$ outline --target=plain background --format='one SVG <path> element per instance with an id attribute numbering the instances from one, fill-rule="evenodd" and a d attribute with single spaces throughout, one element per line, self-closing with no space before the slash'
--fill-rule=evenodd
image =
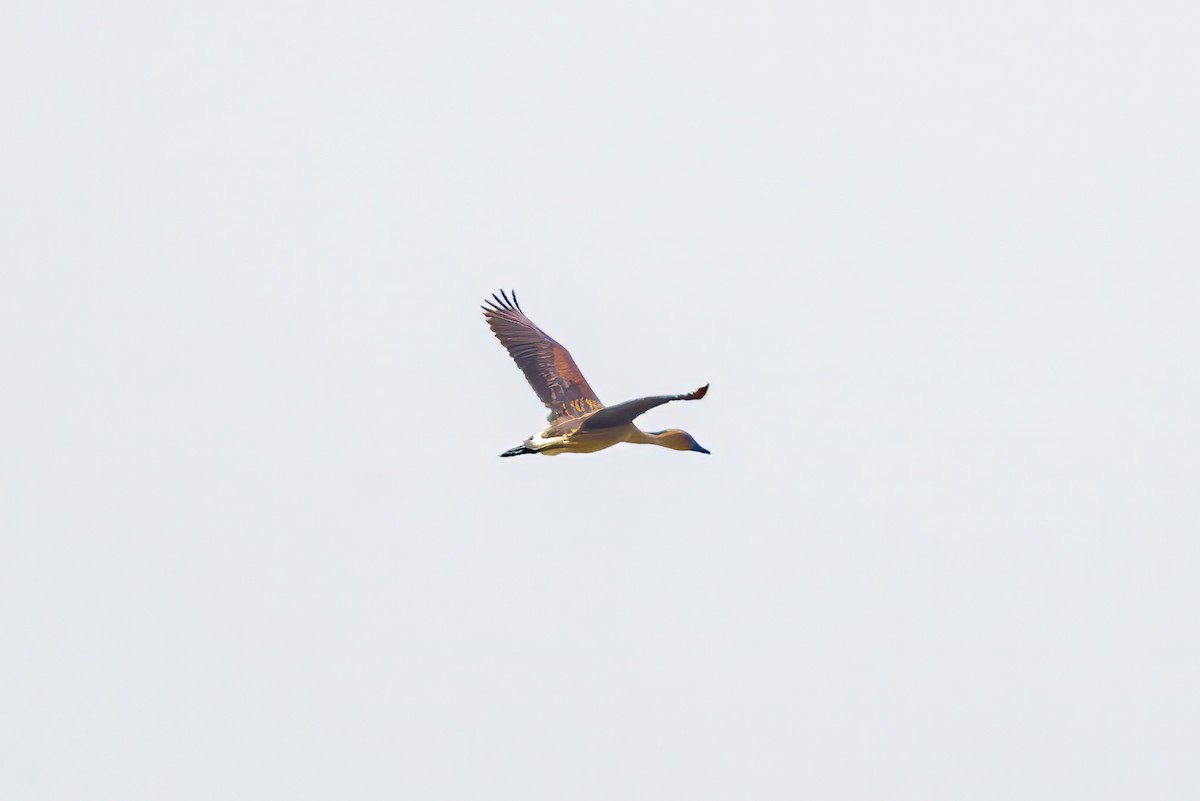
<path id="1" fill-rule="evenodd" d="M 1020 2 L 1000 3 L 36 3 L 8 6 L 0 29 L 2 286 L 0 290 L 0 796 L 11 799 L 864 799 L 1194 799 L 1200 796 L 1200 715 L 1197 299 L 1200 295 L 1200 19 L 1195 2 Z M 527 313 L 569 348 L 605 402 L 713 384 L 707 400 L 655 409 L 643 425 L 687 428 L 713 456 L 625 445 L 590 457 L 496 459 L 542 425 L 545 412 L 484 324 L 477 304 L 499 287 L 517 288 Z"/>

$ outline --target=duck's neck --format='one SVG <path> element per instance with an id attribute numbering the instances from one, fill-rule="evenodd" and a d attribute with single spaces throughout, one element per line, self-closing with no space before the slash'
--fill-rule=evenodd
<path id="1" fill-rule="evenodd" d="M 665 432 L 657 434 L 646 432 L 633 425 L 633 432 L 627 441 L 631 443 L 640 444 L 651 444 L 669 448 L 668 440 L 669 438 L 669 432 Z"/>

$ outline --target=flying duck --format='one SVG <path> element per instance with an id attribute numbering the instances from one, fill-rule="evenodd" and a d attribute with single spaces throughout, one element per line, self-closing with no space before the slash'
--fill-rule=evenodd
<path id="1" fill-rule="evenodd" d="M 596 452 L 622 442 L 658 445 L 676 450 L 709 453 L 687 432 L 677 429 L 646 433 L 632 423 L 635 418 L 653 408 L 672 401 L 702 399 L 708 390 L 706 385 L 689 394 L 649 396 L 606 407 L 598 399 L 567 350 L 533 323 L 519 307 L 515 290 L 511 298 L 501 289 L 501 298 L 494 295 L 481 307 L 489 327 L 517 364 L 541 401 L 549 410 L 549 426 L 521 444 L 499 455 L 503 457 L 537 453 L 548 455 Z"/>

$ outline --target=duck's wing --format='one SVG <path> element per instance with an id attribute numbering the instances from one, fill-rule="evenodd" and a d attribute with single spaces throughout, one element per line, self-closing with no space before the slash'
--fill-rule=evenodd
<path id="1" fill-rule="evenodd" d="M 511 299 L 502 289 L 500 298 L 495 295 L 482 306 L 488 325 L 513 358 L 540 399 L 550 411 L 547 419 L 552 423 L 563 418 L 582 418 L 604 407 L 581 373 L 568 351 L 533 323 L 520 308 L 514 291 Z"/>
<path id="2" fill-rule="evenodd" d="M 708 384 L 693 392 L 686 394 L 651 396 L 628 401 L 601 409 L 587 418 L 580 427 L 581 431 L 600 429 L 631 423 L 638 416 L 653 408 L 672 401 L 701 399 L 707 394 Z"/>

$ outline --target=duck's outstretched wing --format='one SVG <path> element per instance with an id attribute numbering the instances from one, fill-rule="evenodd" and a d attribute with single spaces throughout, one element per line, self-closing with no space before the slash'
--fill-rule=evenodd
<path id="1" fill-rule="evenodd" d="M 502 289 L 500 298 L 495 295 L 482 306 L 488 325 L 513 358 L 540 399 L 550 411 L 548 421 L 553 422 L 565 417 L 582 418 L 604 407 L 590 387 L 567 350 L 534 324 L 521 310 L 514 291 L 511 299 Z"/>
<path id="2" fill-rule="evenodd" d="M 701 399 L 707 394 L 708 384 L 691 393 L 685 394 L 653 396 L 632 400 L 601 409 L 586 419 L 580 427 L 581 431 L 593 430 L 626 424 L 631 422 L 638 416 L 655 407 L 672 401 Z"/>

